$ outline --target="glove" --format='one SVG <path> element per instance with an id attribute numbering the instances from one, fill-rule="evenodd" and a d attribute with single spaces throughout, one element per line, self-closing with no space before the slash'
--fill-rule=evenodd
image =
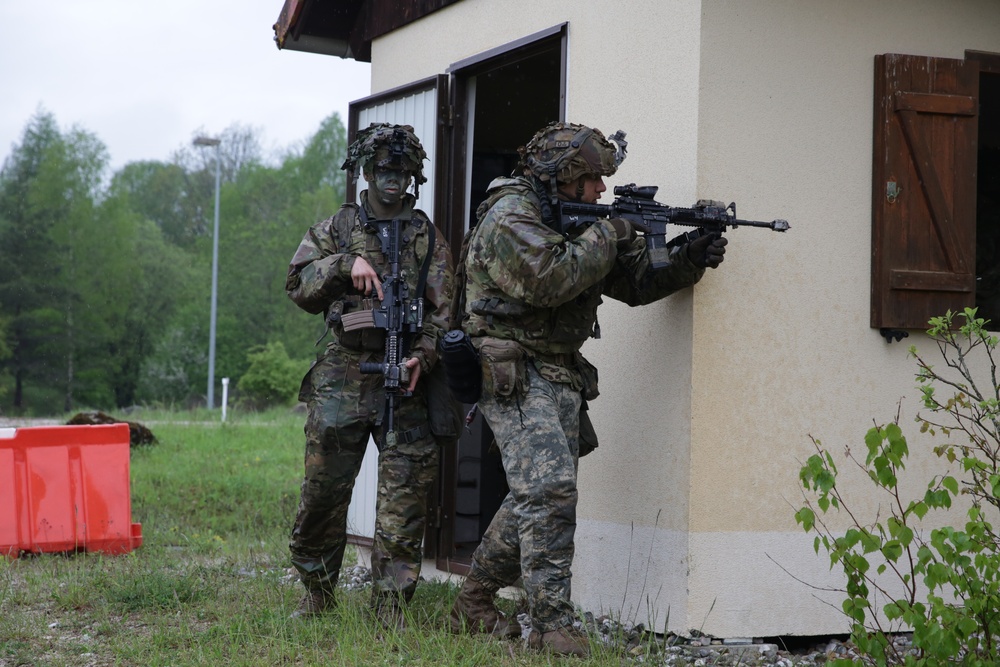
<path id="1" fill-rule="evenodd" d="M 725 250 L 728 240 L 715 234 L 706 234 L 691 242 L 688 246 L 687 251 L 689 259 L 699 268 L 716 268 L 723 262 Z"/>
<path id="2" fill-rule="evenodd" d="M 615 231 L 618 249 L 621 249 L 631 244 L 637 236 L 636 227 L 629 220 L 622 218 L 614 218 L 608 220 Z"/>

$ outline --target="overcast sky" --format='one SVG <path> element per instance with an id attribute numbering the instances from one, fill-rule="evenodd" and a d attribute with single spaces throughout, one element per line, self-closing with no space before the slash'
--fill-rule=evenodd
<path id="1" fill-rule="evenodd" d="M 198 130 L 213 135 L 235 123 L 257 129 L 265 151 L 287 147 L 309 137 L 329 113 L 339 111 L 346 127 L 348 102 L 369 95 L 369 64 L 322 55 L 276 49 L 272 27 L 280 13 L 284 0 L 0 0 L 0 164 L 20 140 L 27 122 L 40 108 L 53 114 L 63 132 L 75 124 L 96 135 L 109 149 L 112 170 L 136 160 L 168 160 L 175 150 L 189 143 Z"/>

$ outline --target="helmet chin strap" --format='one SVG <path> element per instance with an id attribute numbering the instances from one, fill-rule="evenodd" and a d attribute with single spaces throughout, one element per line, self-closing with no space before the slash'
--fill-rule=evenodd
<path id="1" fill-rule="evenodd" d="M 556 175 L 557 177 L 557 164 L 554 162 L 550 162 L 547 166 L 549 188 L 550 194 L 550 200 L 552 205 L 555 206 L 558 200 L 558 185 Z"/>

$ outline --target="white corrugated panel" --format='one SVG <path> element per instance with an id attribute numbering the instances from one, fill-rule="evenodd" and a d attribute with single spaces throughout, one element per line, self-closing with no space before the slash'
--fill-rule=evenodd
<path id="1" fill-rule="evenodd" d="M 359 110 L 358 129 L 367 128 L 371 123 L 382 122 L 412 126 L 428 157 L 423 167 L 427 182 L 420 186 L 417 205 L 434 221 L 434 167 L 436 163 L 436 132 L 437 124 L 436 111 L 437 107 L 436 90 L 430 89 Z M 364 189 L 363 177 L 359 175 L 358 192 Z"/>
<path id="2" fill-rule="evenodd" d="M 378 452 L 374 441 L 370 439 L 355 485 L 347 518 L 347 531 L 349 535 L 373 538 L 375 531 L 375 514 L 378 484 L 377 474 L 378 464 Z"/>
<path id="3" fill-rule="evenodd" d="M 382 122 L 411 126 L 426 151 L 428 158 L 423 167 L 427 182 L 420 186 L 417 205 L 434 221 L 434 177 L 437 141 L 436 90 L 431 89 L 377 104 L 360 110 L 358 118 L 358 129 L 367 128 L 371 123 Z M 374 538 L 375 512 L 378 484 L 377 472 L 378 454 L 374 441 L 370 441 L 356 483 L 348 513 L 348 533 L 356 536 Z M 365 188 L 363 177 L 359 176 L 358 193 Z"/>

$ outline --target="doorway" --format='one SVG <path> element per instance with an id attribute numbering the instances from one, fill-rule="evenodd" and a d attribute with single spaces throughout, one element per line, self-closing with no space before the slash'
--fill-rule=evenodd
<path id="1" fill-rule="evenodd" d="M 454 121 L 451 146 L 450 238 L 454 257 L 458 260 L 464 235 L 476 222 L 476 210 L 485 197 L 491 180 L 512 174 L 519 159 L 517 148 L 528 143 L 533 134 L 550 121 L 565 120 L 565 60 L 566 24 L 562 25 L 449 67 L 451 80 L 450 93 Z M 440 482 L 438 534 L 435 547 L 438 569 L 461 573 L 467 570 L 470 557 L 508 491 L 500 455 L 488 425 L 478 413 L 455 445 L 442 453 Z"/>

